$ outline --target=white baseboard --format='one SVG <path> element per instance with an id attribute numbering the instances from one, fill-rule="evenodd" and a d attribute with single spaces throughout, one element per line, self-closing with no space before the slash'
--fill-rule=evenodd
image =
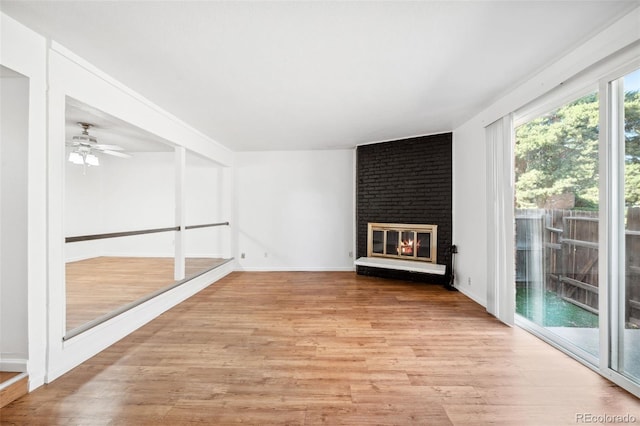
<path id="1" fill-rule="evenodd" d="M 259 266 L 253 267 L 248 267 L 240 265 L 236 265 L 235 271 L 254 272 L 350 272 L 355 271 L 355 267 L 350 266 L 348 267 L 288 267 L 284 266 L 280 267 L 263 267 Z"/>
<path id="2" fill-rule="evenodd" d="M 29 377 L 29 392 L 44 384 L 45 379 L 44 374 L 38 371 L 33 372 L 33 365 L 30 369 L 27 359 L 19 358 L 14 355 L 4 356 L 0 354 L 0 371 L 9 372 L 22 373 L 21 375 L 14 377 L 11 381 L 3 384 L 9 386 L 13 382 L 20 380 L 27 374 Z"/>
<path id="3" fill-rule="evenodd" d="M 29 374 L 29 387 L 28 392 L 31 392 L 41 386 L 45 384 L 45 376 L 43 375 L 34 376 L 33 374 Z"/>
<path id="4" fill-rule="evenodd" d="M 9 372 L 18 372 L 22 373 L 27 371 L 27 360 L 23 358 L 16 358 L 11 355 L 5 356 L 0 353 L 0 371 Z"/>
<path id="5" fill-rule="evenodd" d="M 468 291 L 462 286 L 455 286 L 455 288 L 467 297 L 469 298 L 480 305 L 486 308 L 486 298 L 481 298 L 476 295 L 475 294 Z"/>

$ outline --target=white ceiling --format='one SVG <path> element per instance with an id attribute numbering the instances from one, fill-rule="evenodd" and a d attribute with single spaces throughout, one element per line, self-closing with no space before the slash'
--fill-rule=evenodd
<path id="1" fill-rule="evenodd" d="M 637 5 L 639 1 L 345 1 L 264 1 L 260 2 L 202 1 L 1 1 L 1 10 L 36 31 L 55 40 L 220 143 L 236 151 L 347 148 L 359 144 L 450 131 L 503 94 L 589 38 Z"/>
<path id="2" fill-rule="evenodd" d="M 126 153 L 143 152 L 171 152 L 175 149 L 169 142 L 151 133 L 77 100 L 67 97 L 65 111 L 65 135 L 66 141 L 71 141 L 73 137 L 82 133 L 83 129 L 78 123 L 88 123 L 92 125 L 88 133 L 97 138 L 99 144 L 116 145 L 124 149 Z"/>

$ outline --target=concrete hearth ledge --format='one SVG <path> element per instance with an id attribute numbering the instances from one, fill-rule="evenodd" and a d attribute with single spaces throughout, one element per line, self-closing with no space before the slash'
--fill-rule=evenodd
<path id="1" fill-rule="evenodd" d="M 390 259 L 371 257 L 360 257 L 353 263 L 357 266 L 362 266 L 398 270 L 424 273 L 440 275 L 445 275 L 446 269 L 445 265 L 431 263 L 419 261 L 415 261 L 396 259 Z"/>

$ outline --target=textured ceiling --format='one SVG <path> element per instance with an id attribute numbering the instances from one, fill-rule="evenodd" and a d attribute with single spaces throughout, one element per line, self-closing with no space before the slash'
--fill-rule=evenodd
<path id="1" fill-rule="evenodd" d="M 58 42 L 207 135 L 235 151 L 345 148 L 364 143 L 449 131 L 479 112 L 482 108 L 592 36 L 637 5 L 638 1 L 447 1 L 267 2 L 177 1 L 1 1 L 0 9 L 32 29 Z"/>

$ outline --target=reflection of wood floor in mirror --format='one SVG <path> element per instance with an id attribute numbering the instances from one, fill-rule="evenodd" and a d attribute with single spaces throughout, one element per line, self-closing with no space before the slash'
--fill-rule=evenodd
<path id="1" fill-rule="evenodd" d="M 66 330 L 69 331 L 116 309 L 175 282 L 173 274 L 174 258 L 112 257 L 98 257 L 66 263 Z M 222 258 L 187 258 L 186 263 L 186 276 L 190 277 L 225 262 Z"/>

